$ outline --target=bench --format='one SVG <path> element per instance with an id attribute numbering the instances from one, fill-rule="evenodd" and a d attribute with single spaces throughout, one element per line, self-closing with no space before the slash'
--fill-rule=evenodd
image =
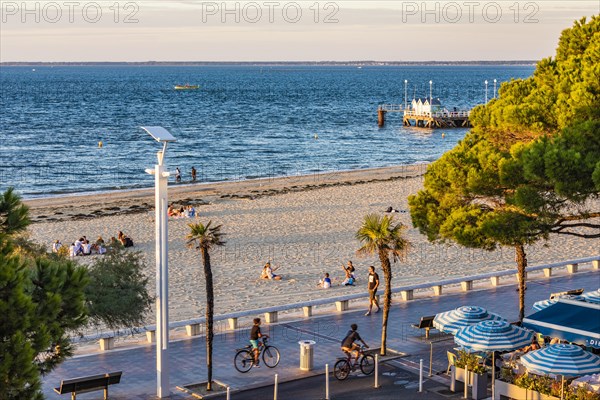
<path id="1" fill-rule="evenodd" d="M 120 382 L 122 371 L 117 372 L 115 372 L 98 375 L 82 377 L 72 379 L 62 380 L 59 388 L 54 388 L 54 391 L 61 394 L 71 393 L 71 400 L 76 400 L 76 393 L 83 393 L 104 389 L 104 399 L 108 400 L 108 385 L 117 384 Z"/>
<path id="2" fill-rule="evenodd" d="M 550 298 L 551 300 L 557 298 L 561 296 L 568 295 L 581 295 L 584 291 L 584 289 L 582 287 L 581 289 L 577 289 L 561 292 L 552 293 L 550 296 Z"/>
<path id="3" fill-rule="evenodd" d="M 421 317 L 419 324 L 412 324 L 412 327 L 419 329 L 425 329 L 425 338 L 429 340 L 429 333 L 430 329 L 435 329 L 433 323 L 435 316 L 424 316 L 426 317 Z"/>

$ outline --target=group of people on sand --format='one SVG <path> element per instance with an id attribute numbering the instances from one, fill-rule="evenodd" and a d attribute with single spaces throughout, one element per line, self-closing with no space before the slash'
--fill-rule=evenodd
<path id="1" fill-rule="evenodd" d="M 344 280 L 342 281 L 340 285 L 345 286 L 354 286 L 356 282 L 355 268 L 352 263 L 352 261 L 348 261 L 347 266 L 342 264 L 341 266 L 344 272 L 345 276 Z M 320 279 L 317 286 L 322 288 L 327 289 L 332 287 L 332 281 L 330 277 L 329 273 L 325 273 L 324 278 Z"/>
<path id="2" fill-rule="evenodd" d="M 197 216 L 195 208 L 191 205 L 186 206 L 182 206 L 178 209 L 175 208 L 173 204 L 171 204 L 168 208 L 167 213 L 169 217 L 178 218 L 192 218 Z"/>
<path id="3" fill-rule="evenodd" d="M 68 252 L 70 257 L 81 256 L 85 256 L 95 254 L 106 254 L 106 247 L 104 241 L 100 235 L 94 243 L 90 243 L 86 236 L 83 236 L 71 243 L 68 248 Z M 59 253 L 63 245 L 58 238 L 52 245 L 52 253 Z"/>
<path id="4" fill-rule="evenodd" d="M 106 254 L 108 246 L 112 246 L 133 247 L 133 240 L 120 231 L 118 231 L 117 237 L 111 237 L 109 244 L 107 245 L 102 237 L 99 235 L 95 242 L 91 243 L 86 236 L 82 236 L 77 240 L 71 243 L 68 248 L 68 253 L 70 257 L 85 256 L 96 254 L 101 255 Z M 52 245 L 52 253 L 59 253 L 64 246 L 57 238 Z"/>

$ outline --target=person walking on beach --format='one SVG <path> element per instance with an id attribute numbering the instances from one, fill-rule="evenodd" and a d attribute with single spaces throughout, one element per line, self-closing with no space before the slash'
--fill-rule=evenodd
<path id="1" fill-rule="evenodd" d="M 369 297 L 369 308 L 365 315 L 367 316 L 371 314 L 372 307 L 374 304 L 377 308 L 376 313 L 380 311 L 380 309 L 376 295 L 379 284 L 379 277 L 375 270 L 374 266 L 370 266 L 369 269 L 368 283 Z"/>
<path id="2" fill-rule="evenodd" d="M 197 172 L 196 170 L 192 165 L 191 169 L 191 173 L 192 181 L 195 182 L 197 177 Z"/>
<path id="3" fill-rule="evenodd" d="M 181 182 L 181 172 L 178 166 L 176 169 L 176 175 L 175 173 L 176 178 L 176 182 L 179 183 Z"/>

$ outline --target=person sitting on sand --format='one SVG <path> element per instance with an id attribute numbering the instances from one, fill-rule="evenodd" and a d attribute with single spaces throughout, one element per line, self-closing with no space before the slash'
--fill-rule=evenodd
<path id="1" fill-rule="evenodd" d="M 54 253 L 58 253 L 59 249 L 62 247 L 62 243 L 58 239 L 53 243 L 52 248 L 52 252 Z"/>
<path id="2" fill-rule="evenodd" d="M 76 256 L 83 255 L 83 238 L 79 238 L 81 239 L 76 240 L 73 245 L 74 245 L 74 253 Z"/>
<path id="3" fill-rule="evenodd" d="M 118 234 L 118 239 L 123 246 L 124 247 L 133 247 L 133 240 L 124 234 L 122 233 L 124 232 L 119 231 Z"/>
<path id="4" fill-rule="evenodd" d="M 101 255 L 106 253 L 105 243 L 102 237 L 100 235 L 93 246 L 93 249 L 96 253 Z"/>
<path id="5" fill-rule="evenodd" d="M 283 278 L 279 275 L 273 274 L 275 273 L 273 272 L 280 268 L 278 267 L 271 267 L 271 266 L 270 262 L 267 262 L 263 268 L 263 270 L 261 274 L 261 278 L 263 279 L 276 280 L 280 280 Z"/>
<path id="6" fill-rule="evenodd" d="M 325 273 L 324 278 L 320 280 L 318 286 L 324 289 L 326 289 L 331 288 L 332 284 L 331 280 L 329 276 L 329 273 Z"/>
<path id="7" fill-rule="evenodd" d="M 351 260 L 349 260 L 347 264 L 347 266 L 342 265 L 342 267 L 344 270 L 346 274 L 346 279 L 351 278 L 352 278 L 352 284 L 356 281 L 355 270 L 355 268 Z"/>
<path id="8" fill-rule="evenodd" d="M 169 217 L 173 217 L 176 216 L 176 211 L 171 203 L 168 208 L 167 213 Z"/>
<path id="9" fill-rule="evenodd" d="M 191 205 L 189 205 L 187 210 L 188 212 L 188 217 L 192 218 L 196 216 L 196 212 L 195 208 Z"/>
<path id="10" fill-rule="evenodd" d="M 347 286 L 354 286 L 354 282 L 355 282 L 353 275 L 350 271 L 351 270 L 347 269 L 342 265 L 343 270 L 344 268 L 345 274 L 345 278 L 343 282 L 342 281 L 342 285 Z"/>
<path id="11" fill-rule="evenodd" d="M 91 255 L 91 249 L 92 247 L 88 240 L 87 239 L 83 241 L 82 247 L 82 251 L 83 255 Z"/>
<path id="12" fill-rule="evenodd" d="M 73 241 L 69 247 L 69 256 L 71 257 L 75 257 L 76 255 L 75 248 L 75 244 Z"/>
<path id="13" fill-rule="evenodd" d="M 116 238 L 114 236 L 110 238 L 109 245 L 111 247 L 122 247 L 122 245 L 120 241 Z"/>

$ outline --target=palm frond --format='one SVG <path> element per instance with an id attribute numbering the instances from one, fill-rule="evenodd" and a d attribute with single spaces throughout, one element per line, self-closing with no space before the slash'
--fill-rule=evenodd
<path id="1" fill-rule="evenodd" d="M 392 256 L 394 260 L 401 259 L 405 256 L 410 244 L 404 236 L 406 228 L 402 223 L 394 224 L 393 217 L 389 216 L 380 216 L 376 214 L 369 214 L 364 217 L 363 223 L 356 234 L 356 238 L 362 245 L 356 252 L 360 255 L 370 255 L 382 250 Z"/>

